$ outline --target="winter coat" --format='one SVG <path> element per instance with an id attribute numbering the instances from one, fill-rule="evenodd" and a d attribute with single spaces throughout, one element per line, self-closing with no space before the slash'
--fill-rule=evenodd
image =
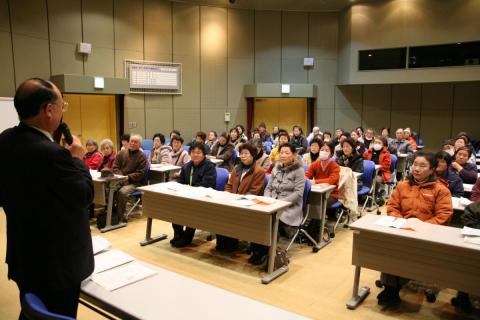
<path id="1" fill-rule="evenodd" d="M 452 197 L 462 197 L 464 194 L 463 182 L 461 178 L 450 168 L 447 168 L 442 175 L 438 176 L 439 181 L 443 183 L 450 191 L 452 195 Z"/>
<path id="2" fill-rule="evenodd" d="M 390 182 L 391 176 L 390 168 L 391 164 L 391 157 L 390 153 L 387 149 L 386 147 L 383 147 L 381 151 L 378 164 L 381 166 L 380 171 L 381 174 L 383 179 L 383 182 L 386 183 Z M 363 156 L 365 160 L 372 160 L 373 154 L 373 149 L 368 149 L 364 154 Z"/>
<path id="3" fill-rule="evenodd" d="M 84 163 L 86 164 L 88 168 L 93 170 L 97 170 L 101 163 L 103 158 L 103 154 L 98 151 L 95 151 L 91 153 L 85 153 L 84 157 L 83 158 Z"/>
<path id="4" fill-rule="evenodd" d="M 331 192 L 330 196 L 338 199 L 339 189 L 338 191 L 340 169 L 339 165 L 331 158 L 328 164 L 324 170 L 321 165 L 321 160 L 314 161 L 311 166 L 307 170 L 305 173 L 306 178 L 311 179 L 315 179 L 315 184 L 327 183 L 328 184 L 337 186 L 337 188 Z"/>
<path id="5" fill-rule="evenodd" d="M 270 158 L 269 155 L 262 151 L 258 154 L 256 158 L 256 163 L 260 165 L 263 169 L 267 171 L 270 168 L 271 164 Z"/>
<path id="6" fill-rule="evenodd" d="M 170 164 L 177 166 L 182 166 L 190 161 L 191 159 L 190 155 L 182 148 L 181 148 L 176 152 L 172 149 L 170 156 L 171 160 Z"/>
<path id="7" fill-rule="evenodd" d="M 186 163 L 182 168 L 179 176 L 177 179 L 178 183 L 190 185 L 195 187 L 216 188 L 216 166 L 206 158 L 196 166 L 194 165 L 193 161 Z"/>
<path id="8" fill-rule="evenodd" d="M 307 142 L 307 141 L 304 135 L 297 136 L 299 137 L 293 136 L 291 137 L 290 142 L 296 149 L 300 149 L 298 151 L 299 156 L 300 155 L 304 154 L 307 150 L 308 147 Z"/>
<path id="9" fill-rule="evenodd" d="M 171 162 L 171 156 L 172 148 L 168 145 L 162 145 L 157 149 L 153 148 L 151 151 L 150 158 L 150 162 L 154 164 L 170 164 Z"/>
<path id="10" fill-rule="evenodd" d="M 277 163 L 273 169 L 269 182 L 266 187 L 264 195 L 273 198 L 291 202 L 291 205 L 283 211 L 280 220 L 288 225 L 295 226 L 299 226 L 302 220 L 303 216 L 302 208 L 303 204 L 303 196 L 305 184 L 305 177 L 302 163 L 298 160 L 295 160 L 291 165 L 284 167 L 282 163 Z"/>
<path id="11" fill-rule="evenodd" d="M 232 193 L 246 195 L 244 194 L 262 195 L 264 187 L 265 179 L 265 170 L 256 163 L 253 164 L 246 173 L 242 176 L 242 164 L 237 165 L 232 171 L 225 188 L 225 191 Z"/>
<path id="12" fill-rule="evenodd" d="M 218 167 L 224 168 L 230 171 L 232 170 L 233 166 L 232 156 L 234 151 L 234 145 L 230 143 L 228 143 L 223 146 L 222 146 L 217 142 L 212 148 L 210 154 L 218 159 L 224 160 L 223 161 L 223 163 Z"/>

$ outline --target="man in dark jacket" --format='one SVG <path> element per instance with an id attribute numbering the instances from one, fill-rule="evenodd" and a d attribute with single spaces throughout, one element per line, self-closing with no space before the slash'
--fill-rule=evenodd
<path id="1" fill-rule="evenodd" d="M 182 168 L 179 176 L 177 179 L 177 183 L 185 184 L 196 187 L 215 188 L 216 186 L 216 171 L 215 164 L 206 158 L 206 154 L 205 145 L 202 143 L 194 143 L 189 150 L 191 161 L 185 164 Z M 173 247 L 181 248 L 190 245 L 194 237 L 195 229 L 176 224 L 172 224 L 174 231 L 174 237 L 170 242 Z"/>
<path id="2" fill-rule="evenodd" d="M 59 125 L 66 105 L 58 88 L 52 83 L 42 79 L 34 78 L 23 82 L 16 91 L 14 102 L 20 121 L 18 126 L 5 130 L 0 136 L 0 148 L 7 151 L 0 158 L 0 165 L 3 170 L 0 176 L 0 201 L 3 205 L 7 220 L 7 251 L 8 277 L 16 282 L 19 288 L 21 298 L 28 292 L 36 294 L 43 302 L 49 311 L 72 317 L 76 317 L 81 281 L 90 275 L 94 267 L 92 246 L 87 209 L 93 198 L 93 185 L 89 170 L 82 161 L 84 150 L 79 140 L 74 137 L 73 143 L 65 148 L 54 142 L 52 136 Z M 26 319 L 22 313 L 19 319 Z"/>
<path id="3" fill-rule="evenodd" d="M 452 171 L 450 167 L 453 160 L 451 156 L 447 153 L 443 151 L 436 153 L 435 157 L 438 161 L 438 165 L 436 169 L 436 174 L 439 179 L 444 185 L 448 187 L 451 193 L 452 197 L 462 197 L 464 193 L 463 182 L 459 175 Z"/>

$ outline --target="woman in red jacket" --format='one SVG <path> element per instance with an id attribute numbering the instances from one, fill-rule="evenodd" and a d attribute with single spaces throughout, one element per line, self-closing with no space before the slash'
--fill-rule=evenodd
<path id="1" fill-rule="evenodd" d="M 340 171 L 340 166 L 331 158 L 334 154 L 334 146 L 329 142 L 324 141 L 320 143 L 320 149 L 318 159 L 311 164 L 305 173 L 305 177 L 311 180 L 312 185 L 319 184 L 337 185 L 337 189 L 333 190 L 327 200 L 327 208 L 337 201 L 339 192 L 338 187 Z M 320 240 L 320 216 L 312 205 L 312 219 L 309 225 L 309 229 L 308 231 L 317 242 Z"/>
<path id="2" fill-rule="evenodd" d="M 85 154 L 83 158 L 84 163 L 86 164 L 88 168 L 93 170 L 97 170 L 101 162 L 103 157 L 102 153 L 98 151 L 98 145 L 95 139 L 88 139 L 86 143 L 86 148 L 87 152 Z"/>
<path id="3" fill-rule="evenodd" d="M 377 182 L 382 183 L 386 183 L 390 181 L 391 177 L 390 167 L 391 165 L 391 155 L 387 148 L 387 140 L 383 137 L 377 136 L 374 140 L 370 145 L 369 149 L 363 154 L 364 159 L 373 161 L 376 165 L 380 165 L 380 171 L 381 175 L 377 176 Z"/>
<path id="4" fill-rule="evenodd" d="M 101 162 L 98 167 L 98 171 L 100 171 L 105 168 L 112 168 L 116 155 L 114 148 L 113 142 L 112 141 L 108 139 L 104 139 L 100 144 L 100 150 L 103 156 Z"/>

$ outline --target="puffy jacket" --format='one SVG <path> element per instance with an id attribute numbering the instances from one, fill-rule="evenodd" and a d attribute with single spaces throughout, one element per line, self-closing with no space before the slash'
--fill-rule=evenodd
<path id="1" fill-rule="evenodd" d="M 243 176 L 241 176 L 242 170 L 242 164 L 237 165 L 232 171 L 225 188 L 225 191 L 237 194 L 245 194 L 262 195 L 264 187 L 265 179 L 265 170 L 255 162 L 253 164 Z"/>
<path id="2" fill-rule="evenodd" d="M 390 153 L 385 146 L 381 151 L 378 164 L 381 166 L 380 171 L 382 175 L 384 183 L 386 183 L 390 182 L 391 176 L 390 168 L 391 164 L 391 157 Z M 364 154 L 363 156 L 365 160 L 372 160 L 373 154 L 373 149 L 368 149 Z"/>
<path id="3" fill-rule="evenodd" d="M 452 198 L 449 190 L 438 180 L 430 181 L 419 184 L 407 180 L 399 183 L 393 192 L 391 197 L 388 202 L 387 207 L 387 215 L 403 218 L 417 218 L 422 221 L 434 224 L 444 225 L 448 224 L 453 214 L 452 203 Z"/>
<path id="4" fill-rule="evenodd" d="M 312 163 L 305 173 L 305 177 L 309 179 L 315 179 L 315 184 L 326 183 L 332 185 L 336 185 L 337 189 L 333 190 L 330 195 L 330 196 L 338 199 L 339 193 L 338 187 L 339 183 L 340 173 L 340 166 L 331 158 L 328 164 L 324 170 L 321 165 L 320 159 Z"/>

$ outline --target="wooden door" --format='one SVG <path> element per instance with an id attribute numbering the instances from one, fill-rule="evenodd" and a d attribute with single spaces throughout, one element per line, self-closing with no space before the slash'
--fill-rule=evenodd
<path id="1" fill-rule="evenodd" d="M 272 130 L 273 126 L 278 126 L 291 132 L 293 125 L 300 125 L 305 132 L 307 129 L 307 98 L 258 98 L 255 99 L 253 123 L 253 127 L 257 127 L 260 122 L 265 122 L 268 131 Z"/>

